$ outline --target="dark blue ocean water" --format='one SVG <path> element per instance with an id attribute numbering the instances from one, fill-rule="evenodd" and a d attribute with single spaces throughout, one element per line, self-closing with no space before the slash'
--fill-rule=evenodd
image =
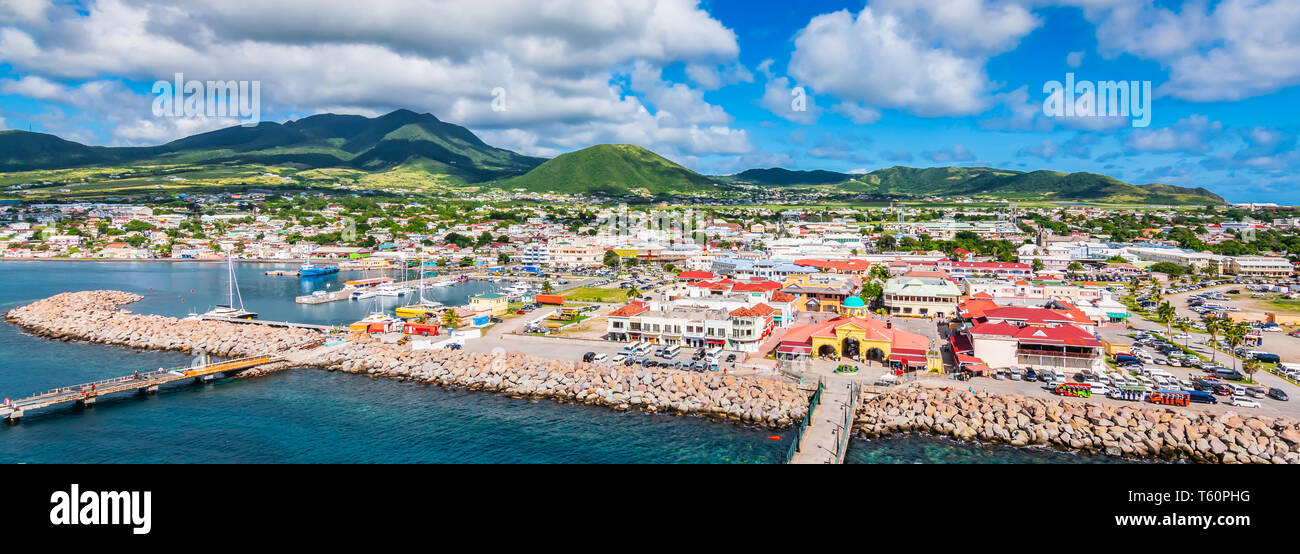
<path id="1" fill-rule="evenodd" d="M 200 385 L 177 384 L 153 396 L 106 397 L 91 409 L 64 407 L 29 413 L 20 424 L 0 424 L 0 463 L 103 462 L 180 463 L 358 462 L 681 463 L 773 463 L 782 460 L 790 432 L 780 433 L 781 440 L 771 440 L 769 430 L 692 418 L 512 399 L 488 393 L 463 391 L 313 370 L 297 370 L 254 379 L 228 379 Z M 220 263 L 38 262 L 0 262 L 0 312 L 64 291 L 108 288 L 136 292 L 146 298 L 128 308 L 138 312 L 180 316 L 226 302 L 226 266 Z M 27 335 L 4 323 L 0 327 L 0 396 L 14 397 L 145 369 L 189 364 L 188 356 L 177 353 L 142 352 L 118 347 L 50 341 Z M 329 324 L 350 323 L 373 309 L 372 299 L 299 306 L 292 297 L 342 285 L 343 280 L 361 276 L 356 272 L 307 280 L 263 275 L 268 269 L 293 269 L 292 264 L 235 264 L 244 303 L 263 318 Z M 1067 455 L 958 444 L 919 436 L 887 441 L 854 441 L 849 461 L 899 463 L 926 462 L 1052 462 L 1091 461 Z M 453 306 L 496 284 L 471 283 L 426 291 L 426 295 Z M 410 300 L 381 299 L 387 308 Z"/>

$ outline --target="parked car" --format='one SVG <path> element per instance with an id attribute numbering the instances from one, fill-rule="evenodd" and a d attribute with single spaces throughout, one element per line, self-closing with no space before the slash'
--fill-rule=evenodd
<path id="1" fill-rule="evenodd" d="M 726 357 L 725 361 L 728 362 L 735 362 L 737 358 L 735 354 L 730 354 Z"/>
<path id="2" fill-rule="evenodd" d="M 1238 407 L 1243 407 L 1260 408 L 1261 404 L 1257 401 L 1245 396 L 1233 396 L 1231 402 L 1232 405 Z"/>
<path id="3" fill-rule="evenodd" d="M 1290 399 L 1284 390 L 1274 387 L 1269 389 L 1268 396 L 1276 400 L 1286 401 Z"/>
<path id="4" fill-rule="evenodd" d="M 582 362 L 589 362 L 593 361 L 594 357 L 596 356 L 596 352 L 586 352 L 582 357 Z"/>

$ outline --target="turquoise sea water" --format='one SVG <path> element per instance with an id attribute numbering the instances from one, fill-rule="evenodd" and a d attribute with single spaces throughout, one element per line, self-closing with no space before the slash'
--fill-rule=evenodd
<path id="1" fill-rule="evenodd" d="M 227 379 L 201 385 L 176 384 L 153 396 L 120 395 L 103 399 L 93 408 L 58 407 L 29 413 L 20 424 L 0 424 L 0 463 L 273 463 L 277 462 L 344 463 L 468 462 L 491 463 L 774 463 L 782 460 L 791 433 L 715 422 L 700 418 L 613 412 L 609 409 L 512 399 L 497 395 L 312 370 L 296 370 L 253 379 Z M 180 316 L 226 302 L 226 267 L 223 263 L 35 262 L 0 262 L 0 312 L 64 291 L 108 288 L 136 292 L 146 298 L 128 308 L 137 312 Z M 18 397 L 50 388 L 190 362 L 185 354 L 136 351 L 119 347 L 50 341 L 26 335 L 10 324 L 0 324 L 0 396 Z M 293 264 L 235 264 L 245 306 L 270 319 L 329 324 L 348 323 L 365 316 L 374 307 L 371 299 L 309 306 L 295 304 L 294 296 L 342 286 L 342 281 L 361 276 L 356 272 L 311 279 L 265 276 L 266 269 L 294 269 Z M 1095 460 L 1064 454 L 960 444 L 921 436 L 879 441 L 854 441 L 849 461 L 866 463 L 1063 462 Z M 493 288 L 493 283 L 470 283 L 430 290 L 425 294 L 450 305 L 463 304 L 470 295 Z M 409 299 L 381 299 L 385 308 L 406 303 Z"/>

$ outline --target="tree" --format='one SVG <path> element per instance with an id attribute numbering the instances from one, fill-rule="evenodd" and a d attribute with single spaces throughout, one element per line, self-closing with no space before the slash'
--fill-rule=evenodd
<path id="1" fill-rule="evenodd" d="M 620 258 L 617 253 L 612 250 L 607 250 L 604 255 L 603 260 L 603 265 L 612 268 L 616 268 L 619 266 Z"/>
<path id="2" fill-rule="evenodd" d="M 475 260 L 471 257 L 467 256 L 460 259 L 457 266 L 464 267 L 471 267 L 475 265 Z"/>
<path id="3" fill-rule="evenodd" d="M 549 280 L 543 282 L 542 286 L 542 290 L 543 294 L 552 294 L 553 290 L 554 290 L 552 285 Z"/>
<path id="4" fill-rule="evenodd" d="M 511 260 L 509 255 L 503 252 L 498 254 L 497 259 L 498 264 L 503 266 L 509 264 Z"/>
<path id="5" fill-rule="evenodd" d="M 873 264 L 869 270 L 868 277 L 875 280 L 885 281 L 889 279 L 889 269 L 883 264 Z"/>
<path id="6" fill-rule="evenodd" d="M 1158 316 L 1166 325 L 1166 334 L 1169 334 L 1173 319 L 1176 314 L 1176 309 L 1167 301 L 1161 303 L 1158 307 L 1156 312 Z"/>
<path id="7" fill-rule="evenodd" d="M 1185 341 L 1185 347 L 1190 348 L 1189 342 L 1190 340 L 1190 335 L 1189 331 L 1192 329 L 1191 320 L 1185 317 L 1180 317 L 1175 319 L 1174 323 L 1174 327 L 1182 333 L 1186 334 Z"/>
<path id="8" fill-rule="evenodd" d="M 880 281 L 872 280 L 864 284 L 860 293 L 860 296 L 866 304 L 870 305 L 875 301 L 880 298 L 883 293 L 883 286 Z"/>
<path id="9" fill-rule="evenodd" d="M 1253 375 L 1260 369 L 1262 364 L 1259 360 L 1252 357 L 1245 360 L 1242 364 L 1242 370 L 1247 376 L 1249 381 L 1254 382 Z"/>
<path id="10" fill-rule="evenodd" d="M 1228 345 L 1234 360 L 1234 368 L 1238 367 L 1237 362 L 1239 361 L 1235 354 L 1236 348 L 1243 344 L 1246 336 L 1249 332 L 1249 325 L 1243 322 L 1225 322 L 1223 332 L 1225 341 Z"/>
<path id="11" fill-rule="evenodd" d="M 443 326 L 450 328 L 455 328 L 460 326 L 461 322 L 454 309 L 447 309 L 442 313 L 441 320 Z"/>
<path id="12" fill-rule="evenodd" d="M 1206 320 L 1206 331 L 1210 336 L 1210 342 L 1211 362 L 1215 361 L 1217 351 L 1218 335 L 1223 331 L 1226 320 L 1218 317 L 1211 317 Z"/>
<path id="13" fill-rule="evenodd" d="M 1077 261 L 1072 261 L 1069 265 L 1067 269 L 1073 272 L 1082 271 L 1084 268 L 1082 264 Z"/>
<path id="14" fill-rule="evenodd" d="M 641 292 L 635 287 L 631 287 L 626 291 L 627 300 L 630 301 L 641 296 Z"/>
<path id="15" fill-rule="evenodd" d="M 1040 272 L 1045 269 L 1045 265 L 1040 258 L 1034 258 L 1032 261 L 1031 267 L 1034 272 Z"/>

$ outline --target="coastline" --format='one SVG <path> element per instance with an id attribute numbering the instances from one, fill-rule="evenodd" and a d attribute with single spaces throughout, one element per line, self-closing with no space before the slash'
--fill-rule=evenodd
<path id="1" fill-rule="evenodd" d="M 120 308 L 143 298 L 127 292 L 102 290 L 64 293 L 9 310 L 4 319 L 32 334 L 54 340 L 108 344 L 148 350 L 200 351 L 227 358 L 278 353 L 289 360 L 240 373 L 249 378 L 291 368 L 312 368 L 495 392 L 523 398 L 542 398 L 626 410 L 700 415 L 781 429 L 802 418 L 808 407 L 808 393 L 789 383 L 748 377 L 709 375 L 666 370 L 613 367 L 529 356 L 516 351 L 482 354 L 460 351 L 402 348 L 365 335 L 324 347 L 321 334 L 311 331 L 134 314 Z"/>
<path id="2" fill-rule="evenodd" d="M 1178 410 L 1147 405 L 1116 406 L 1088 403 L 915 386 L 876 394 L 862 403 L 854 418 L 854 434 L 867 440 L 915 433 L 1018 447 L 1040 447 L 1137 459 L 1207 463 L 1300 463 L 1300 422 L 1290 419 Z"/>

